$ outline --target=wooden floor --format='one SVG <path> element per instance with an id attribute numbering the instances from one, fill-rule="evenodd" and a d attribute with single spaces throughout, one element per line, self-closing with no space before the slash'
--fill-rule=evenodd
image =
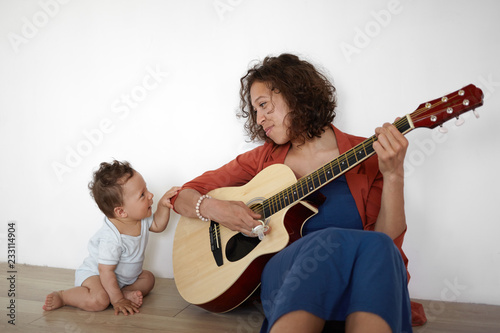
<path id="1" fill-rule="evenodd" d="M 185 302 L 178 293 L 173 279 L 158 279 L 155 287 L 151 294 L 146 297 L 140 313 L 132 316 L 114 315 L 111 307 L 102 312 L 91 313 L 67 306 L 51 312 L 42 311 L 42 307 L 46 295 L 55 290 L 67 289 L 73 286 L 74 270 L 21 265 L 16 266 L 17 273 L 13 285 L 9 279 L 8 270 L 5 263 L 0 263 L 0 332 L 58 332 L 77 333 L 90 332 L 94 333 L 107 332 L 258 332 L 263 318 L 260 307 L 256 304 L 249 304 L 226 314 L 212 314 Z M 413 329 L 418 333 L 450 332 L 459 333 L 500 332 L 500 306 L 493 306 L 418 300 L 423 303 L 429 320 L 426 325 Z M 9 306 L 11 299 L 8 295 L 11 289 L 15 288 L 15 326 L 8 324 L 10 311 Z"/>

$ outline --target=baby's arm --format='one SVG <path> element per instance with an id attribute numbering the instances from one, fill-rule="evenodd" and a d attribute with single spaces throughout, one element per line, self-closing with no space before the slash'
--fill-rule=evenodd
<path id="1" fill-rule="evenodd" d="M 139 305 L 132 302 L 124 297 L 123 292 L 120 290 L 114 270 L 116 269 L 116 265 L 107 265 L 99 264 L 98 266 L 101 282 L 109 297 L 110 298 L 110 302 L 113 306 L 115 311 L 115 315 L 118 315 L 121 311 L 124 315 L 133 314 L 139 312 Z"/>
<path id="2" fill-rule="evenodd" d="M 159 201 L 157 207 L 157 209 L 154 215 L 153 222 L 149 230 L 153 232 L 157 232 L 158 233 L 163 231 L 166 229 L 170 216 L 170 209 L 174 207 L 171 205 L 170 199 L 175 195 L 176 195 L 180 187 L 173 187 L 167 191 Z"/>

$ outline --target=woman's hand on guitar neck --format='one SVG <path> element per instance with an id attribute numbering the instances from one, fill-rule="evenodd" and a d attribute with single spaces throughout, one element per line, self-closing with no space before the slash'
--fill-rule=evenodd
<path id="1" fill-rule="evenodd" d="M 241 201 L 228 201 L 211 198 L 203 200 L 203 201 L 200 207 L 200 213 L 201 215 L 219 223 L 231 230 L 241 232 L 249 236 L 253 236 L 252 231 L 253 228 L 263 224 L 258 220 L 262 217 L 253 211 Z"/>
<path id="2" fill-rule="evenodd" d="M 398 131 L 396 127 L 386 122 L 383 126 L 376 128 L 375 132 L 378 140 L 372 144 L 378 156 L 379 164 L 379 168 L 385 179 L 393 178 L 400 179 L 404 178 L 404 162 L 405 156 L 408 146 L 408 141 L 404 135 Z"/>

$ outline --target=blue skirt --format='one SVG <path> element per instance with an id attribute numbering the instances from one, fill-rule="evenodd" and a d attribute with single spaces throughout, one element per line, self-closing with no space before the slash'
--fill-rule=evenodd
<path id="1" fill-rule="evenodd" d="M 400 254 L 390 237 L 380 232 L 340 229 L 334 227 L 315 232 L 300 239 L 273 257 L 266 266 L 262 275 L 261 299 L 266 317 L 260 332 L 268 332 L 276 320 L 286 313 L 298 310 L 304 310 L 326 320 L 344 321 L 349 314 L 358 311 L 370 312 L 378 315 L 386 321 L 394 332 L 412 332 L 410 300 L 408 292 L 406 270 Z"/>
<path id="2" fill-rule="evenodd" d="M 276 321 L 283 315 L 293 311 L 302 310 L 309 312 L 327 321 L 345 321 L 349 314 L 360 311 L 373 313 L 383 318 L 389 325 L 393 332 L 412 332 L 410 300 L 407 287 L 407 272 L 400 253 L 390 237 L 383 233 L 334 227 L 327 227 L 320 230 L 315 230 L 292 244 L 274 256 L 267 264 L 262 274 L 261 297 L 265 318 L 260 332 L 268 332 Z M 349 205 L 335 205 L 344 211 Z M 347 201 L 354 200 L 348 191 Z M 335 186 L 347 187 L 342 181 Z"/>

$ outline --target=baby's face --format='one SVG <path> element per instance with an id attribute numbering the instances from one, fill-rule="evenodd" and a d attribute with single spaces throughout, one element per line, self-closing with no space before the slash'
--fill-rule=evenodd
<path id="1" fill-rule="evenodd" d="M 148 191 L 146 184 L 141 174 L 135 171 L 133 178 L 132 176 L 123 186 L 123 208 L 130 219 L 141 220 L 152 215 L 153 194 Z"/>

